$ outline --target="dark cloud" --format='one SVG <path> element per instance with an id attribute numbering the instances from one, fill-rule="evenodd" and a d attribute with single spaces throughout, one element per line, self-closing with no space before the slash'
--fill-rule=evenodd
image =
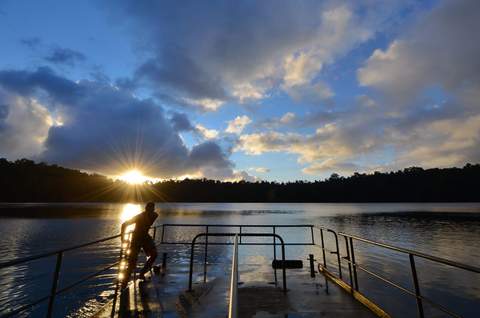
<path id="1" fill-rule="evenodd" d="M 2 104 L 0 104 L 0 120 L 2 120 L 6 119 L 9 113 L 9 109 L 8 105 Z"/>
<path id="2" fill-rule="evenodd" d="M 259 100 L 266 96 L 269 89 L 284 88 L 298 100 L 305 95 L 308 100 L 323 100 L 333 95 L 326 84 L 314 80 L 324 63 L 330 63 L 359 44 L 371 38 L 382 23 L 397 12 L 398 8 L 403 6 L 402 2 L 369 2 L 362 4 L 357 1 L 306 1 L 302 2 L 280 1 L 212 1 L 205 3 L 194 1 L 146 1 L 123 0 L 104 3 L 113 20 L 132 29 L 136 42 L 149 59 L 138 68 L 137 79 L 147 81 L 157 93 L 157 97 L 181 104 L 199 105 L 209 109 L 216 109 L 220 103 L 232 100 L 238 101 Z"/>
<path id="3" fill-rule="evenodd" d="M 82 53 L 68 48 L 62 48 L 58 47 L 54 49 L 49 55 L 45 57 L 45 60 L 51 63 L 55 64 L 71 66 L 75 65 L 78 62 L 82 62 L 86 60 L 86 56 Z"/>
<path id="4" fill-rule="evenodd" d="M 174 112 L 171 117 L 170 119 L 172 123 L 174 129 L 179 132 L 182 131 L 191 131 L 195 129 L 191 123 L 188 117 L 185 113 L 182 113 Z"/>
<path id="5" fill-rule="evenodd" d="M 138 167 L 148 174 L 157 177 L 174 177 L 187 174 L 210 176 L 220 175 L 226 178 L 234 178 L 233 164 L 219 145 L 211 141 L 200 144 L 188 149 L 176 131 L 180 128 L 185 129 L 189 124 L 188 118 L 183 114 L 174 114 L 172 118 L 167 117 L 162 107 L 150 99 L 138 99 L 129 93 L 107 83 L 92 81 L 74 82 L 57 75 L 48 68 L 40 68 L 34 72 L 22 71 L 0 71 L 0 87 L 12 94 L 27 100 L 36 99 L 36 104 L 52 117 L 48 132 L 42 145 L 44 149 L 36 155 L 38 159 L 67 166 L 111 174 L 117 174 L 133 167 Z M 1 151 L 7 152 L 8 148 Z"/>
<path id="6" fill-rule="evenodd" d="M 40 67 L 35 72 L 12 70 L 6 70 L 0 71 L 0 84 L 7 89 L 24 96 L 33 96 L 37 90 L 42 90 L 47 92 L 56 100 L 68 104 L 78 99 L 85 94 L 85 89 L 84 87 L 55 74 L 53 70 L 48 67 Z"/>
<path id="7" fill-rule="evenodd" d="M 158 86 L 164 86 L 166 85 L 184 95 L 194 99 L 202 99 L 207 98 L 225 100 L 227 97 L 226 93 L 222 87 L 219 78 L 212 78 L 210 74 L 205 71 L 180 49 L 164 48 L 160 59 L 153 59 L 146 62 L 137 69 L 136 76 L 137 79 L 147 79 L 156 85 L 153 87 L 159 90 Z M 167 61 L 166 63 L 161 61 Z"/>
<path id="8" fill-rule="evenodd" d="M 42 42 L 40 38 L 38 37 L 30 37 L 28 38 L 24 38 L 20 40 L 20 43 L 25 46 L 32 50 L 34 50 L 40 46 Z"/>

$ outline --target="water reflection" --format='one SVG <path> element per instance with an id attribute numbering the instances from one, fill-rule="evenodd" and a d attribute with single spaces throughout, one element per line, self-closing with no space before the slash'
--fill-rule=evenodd
<path id="1" fill-rule="evenodd" d="M 136 204 L 128 203 L 126 204 L 124 204 L 119 218 L 121 223 L 122 223 L 130 219 L 136 215 L 142 212 L 142 207 L 140 204 Z"/>

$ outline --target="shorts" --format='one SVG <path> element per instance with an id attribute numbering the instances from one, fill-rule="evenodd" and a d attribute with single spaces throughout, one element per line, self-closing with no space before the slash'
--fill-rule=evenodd
<path id="1" fill-rule="evenodd" d="M 138 253 L 141 247 L 147 256 L 149 256 L 155 253 L 156 251 L 155 243 L 150 235 L 147 235 L 142 238 L 139 239 L 135 238 L 132 240 L 131 247 L 131 253 L 134 255 L 138 254 Z"/>

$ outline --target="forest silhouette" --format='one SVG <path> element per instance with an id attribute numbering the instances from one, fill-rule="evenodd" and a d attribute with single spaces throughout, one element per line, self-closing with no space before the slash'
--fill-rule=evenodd
<path id="1" fill-rule="evenodd" d="M 135 186 L 97 174 L 91 174 L 54 165 L 39 163 L 26 159 L 11 161 L 0 159 L 0 202 L 143 202 L 148 201 L 165 202 L 475 202 L 480 201 L 480 164 L 467 164 L 461 168 L 440 168 L 427 169 L 412 167 L 399 171 L 385 173 L 375 172 L 371 174 L 355 173 L 347 178 L 333 173 L 330 178 L 320 181 L 271 182 L 267 181 L 248 182 L 244 181 L 232 182 L 202 179 L 169 180 L 156 183 L 147 183 Z"/>

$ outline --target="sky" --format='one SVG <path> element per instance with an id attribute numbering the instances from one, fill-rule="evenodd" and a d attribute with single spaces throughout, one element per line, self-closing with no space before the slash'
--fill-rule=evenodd
<path id="1" fill-rule="evenodd" d="M 257 180 L 282 181 L 326 179 L 334 172 L 346 176 L 358 172 L 391 171 L 413 166 L 428 168 L 459 166 L 480 161 L 480 3 L 476 0 L 415 0 L 215 1 L 158 1 L 110 0 L 106 1 L 0 0 L 0 156 L 12 160 L 26 158 L 116 177 L 134 169 L 149 177 L 163 179 L 169 178 L 202 177 L 223 180 Z"/>

